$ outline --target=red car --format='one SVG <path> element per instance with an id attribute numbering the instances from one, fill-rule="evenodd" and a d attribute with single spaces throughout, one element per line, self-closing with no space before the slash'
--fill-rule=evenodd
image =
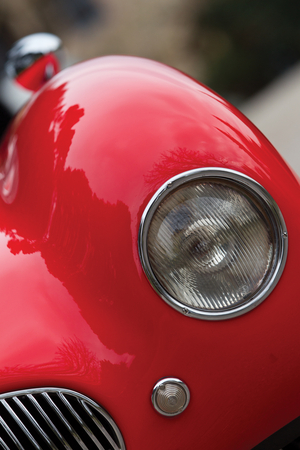
<path id="1" fill-rule="evenodd" d="M 78 64 L 53 76 L 16 115 L 1 143 L 0 218 L 1 272 L 0 447 L 5 449 L 232 450 L 299 448 L 295 440 L 299 435 L 300 395 L 299 387 L 300 359 L 298 260 L 299 252 L 300 188 L 298 179 L 263 135 L 234 107 L 204 86 L 180 72 L 156 62 L 134 57 L 108 56 Z"/>

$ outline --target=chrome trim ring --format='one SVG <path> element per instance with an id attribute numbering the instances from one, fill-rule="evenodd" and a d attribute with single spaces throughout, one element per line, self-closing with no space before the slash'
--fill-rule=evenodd
<path id="1" fill-rule="evenodd" d="M 181 313 L 186 316 L 200 319 L 213 320 L 218 320 L 229 319 L 245 313 L 251 310 L 261 303 L 270 293 L 274 288 L 279 280 L 284 268 L 287 256 L 288 244 L 288 235 L 284 219 L 279 208 L 274 200 L 264 187 L 253 179 L 237 171 L 220 168 L 209 167 L 196 169 L 182 173 L 172 178 L 162 185 L 150 200 L 142 216 L 140 224 L 138 243 L 140 259 L 143 269 L 151 285 L 164 301 Z M 200 180 L 204 182 L 205 178 L 231 182 L 244 191 L 250 194 L 263 206 L 272 225 L 275 238 L 276 256 L 271 274 L 267 282 L 262 284 L 261 288 L 254 296 L 244 303 L 230 309 L 214 311 L 203 310 L 187 305 L 169 294 L 161 284 L 153 272 L 148 255 L 147 244 L 148 233 L 152 219 L 157 209 L 166 196 L 179 187 L 191 181 Z"/>
<path id="2" fill-rule="evenodd" d="M 156 411 L 162 415 L 172 417 L 182 413 L 187 407 L 189 403 L 190 399 L 190 393 L 188 388 L 186 384 L 181 380 L 177 378 L 165 378 L 158 381 L 155 385 L 152 392 L 151 399 L 153 405 Z M 170 405 L 172 410 L 176 403 L 176 390 L 184 395 L 182 405 L 179 406 L 176 411 L 171 412 L 167 412 L 161 408 L 161 406 L 159 403 L 158 397 L 161 391 L 165 391 L 169 386 L 173 386 L 174 393 L 170 392 L 169 398 L 171 401 Z"/>

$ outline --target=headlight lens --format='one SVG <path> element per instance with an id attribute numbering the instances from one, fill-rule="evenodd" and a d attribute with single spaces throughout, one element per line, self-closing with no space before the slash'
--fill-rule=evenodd
<path id="1" fill-rule="evenodd" d="M 231 317 L 251 309 L 263 300 L 274 287 L 283 269 L 287 250 L 287 234 L 283 218 L 277 206 L 265 189 L 253 180 L 237 172 L 211 168 L 190 171 L 173 178 L 160 189 L 147 206 L 141 222 L 139 243 L 141 259 L 146 274 L 154 287 L 164 300 L 183 313 L 196 317 L 215 319 Z"/>

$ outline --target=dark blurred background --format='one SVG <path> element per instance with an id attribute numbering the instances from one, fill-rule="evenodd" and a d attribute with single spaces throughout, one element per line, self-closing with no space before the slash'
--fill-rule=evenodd
<path id="1" fill-rule="evenodd" d="M 44 31 L 53 33 L 61 37 L 73 60 L 76 61 L 106 54 L 126 54 L 142 56 L 160 61 L 175 67 L 200 80 L 232 102 L 239 105 L 293 65 L 300 59 L 300 1 L 294 0 L 122 0 L 0 0 L 0 64 L 2 65 L 7 51 L 14 41 L 28 34 Z"/>

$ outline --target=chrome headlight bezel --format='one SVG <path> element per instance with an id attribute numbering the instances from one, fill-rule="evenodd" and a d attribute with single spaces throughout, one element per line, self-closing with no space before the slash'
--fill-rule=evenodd
<path id="1" fill-rule="evenodd" d="M 200 319 L 213 320 L 229 319 L 245 313 L 249 311 L 261 303 L 270 293 L 276 285 L 283 271 L 287 256 L 288 240 L 287 230 L 283 217 L 279 208 L 274 200 L 264 187 L 251 178 L 239 172 L 233 170 L 210 167 L 191 170 L 180 174 L 172 178 L 163 184 L 154 195 L 149 202 L 143 213 L 140 224 L 138 244 L 141 263 L 144 271 L 148 279 L 152 286 L 162 299 L 178 311 L 187 316 Z M 180 187 L 193 181 L 199 180 L 201 183 L 206 179 L 213 179 L 217 181 L 224 182 L 228 181 L 234 184 L 238 188 L 254 197 L 260 205 L 262 205 L 272 225 L 274 234 L 274 238 L 276 249 L 276 257 L 272 269 L 272 273 L 269 279 L 253 297 L 244 303 L 228 309 L 213 311 L 202 310 L 188 305 L 175 298 L 165 289 L 157 278 L 151 266 L 148 253 L 148 245 L 147 238 L 152 219 L 161 202 L 175 190 Z"/>

